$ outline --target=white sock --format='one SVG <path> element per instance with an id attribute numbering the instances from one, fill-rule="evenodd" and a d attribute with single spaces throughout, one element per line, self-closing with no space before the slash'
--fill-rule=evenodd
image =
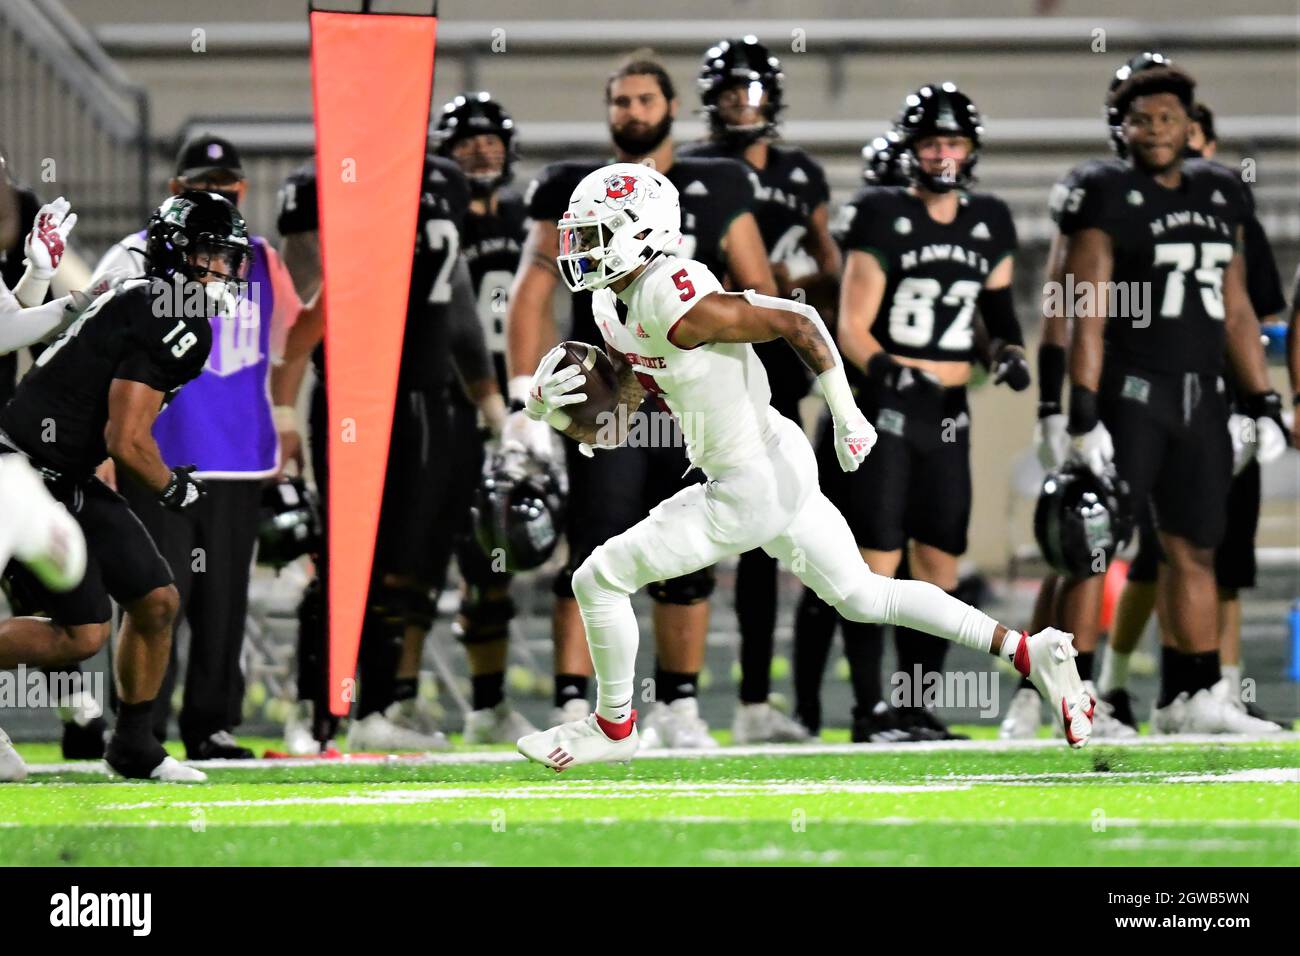
<path id="1" fill-rule="evenodd" d="M 861 584 L 834 607 L 846 619 L 864 623 L 888 623 L 916 629 L 989 654 L 997 622 L 976 608 L 961 601 L 929 582 L 888 578 L 870 571 L 864 567 L 864 576 Z"/>
<path id="2" fill-rule="evenodd" d="M 1234 695 L 1239 694 L 1241 690 L 1242 672 L 1242 664 L 1233 665 L 1221 664 L 1221 675 L 1231 689 Z"/>
<path id="3" fill-rule="evenodd" d="M 639 640 L 639 632 L 630 597 L 598 583 L 596 573 L 584 573 L 585 565 L 574 576 L 573 583 L 585 629 L 597 681 L 596 714 L 609 722 L 622 723 L 631 718 L 635 671 L 635 661 Z"/>
<path id="4" fill-rule="evenodd" d="M 1102 662 L 1102 669 L 1099 684 L 1099 691 L 1104 694 L 1114 690 L 1126 689 L 1132 654 L 1117 652 L 1113 647 L 1108 646 Z"/>

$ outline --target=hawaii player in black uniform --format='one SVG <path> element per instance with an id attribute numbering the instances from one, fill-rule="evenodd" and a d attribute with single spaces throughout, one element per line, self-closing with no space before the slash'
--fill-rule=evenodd
<path id="1" fill-rule="evenodd" d="M 527 214 L 521 194 L 508 188 L 518 151 L 513 119 L 488 92 L 460 94 L 444 106 L 437 128 L 437 153 L 457 163 L 470 185 L 470 201 L 461 230 L 462 249 L 472 280 L 477 313 L 501 395 L 506 391 L 505 326 L 509 293 L 527 231 Z M 466 715 L 464 737 L 466 744 L 511 743 L 536 729 L 504 700 L 509 628 L 516 610 L 509 593 L 512 574 L 496 568 L 469 531 L 467 510 L 455 553 L 464 591 L 456 630 L 466 650 L 471 680 L 471 712 Z M 480 478 L 486 446 L 472 406 L 464 395 L 457 393 L 458 417 L 456 444 L 473 450 L 473 464 L 456 475 L 467 495 Z"/>
<path id="2" fill-rule="evenodd" d="M 679 191 L 682 210 L 683 255 L 704 263 L 716 274 L 730 276 L 731 287 L 775 294 L 776 288 L 753 210 L 753 186 L 745 167 L 732 160 L 677 157 L 670 135 L 678 104 L 671 79 L 661 65 L 651 60 L 631 60 L 611 75 L 606 84 L 607 117 L 617 161 L 643 162 L 663 172 Z M 589 711 L 586 686 L 592 670 L 583 628 L 569 582 L 571 573 L 595 547 L 634 524 L 653 506 L 700 477 L 698 470 L 684 476 L 688 462 L 675 422 L 656 418 L 645 432 L 657 436 L 671 429 L 674 438 L 669 447 L 624 446 L 583 458 L 574 442 L 564 442 L 570 481 L 570 506 L 565 517 L 570 559 L 555 585 L 556 706 L 565 710 L 553 723 L 579 719 Z M 533 370 L 557 338 L 551 299 L 559 279 L 557 221 L 567 209 L 572 191 L 585 175 L 607 164 L 606 160 L 555 162 L 542 170 L 525 194 L 529 217 L 533 220 L 510 298 L 507 327 L 510 398 L 521 410 Z M 699 747 L 715 745 L 699 715 L 695 698 L 703 659 L 714 578 L 710 568 L 652 586 L 658 659 L 655 684 L 657 704 L 643 722 L 642 744 Z M 506 437 L 513 435 L 541 455 L 552 454 L 553 430 L 519 411 L 507 422 Z M 603 342 L 592 317 L 590 293 L 573 295 L 571 338 L 599 345 Z M 647 397 L 643 415 L 666 416 Z"/>
<path id="3" fill-rule="evenodd" d="M 881 437 L 871 456 L 844 485 L 844 510 L 868 564 L 879 574 L 896 575 L 908 543 L 910 574 L 952 593 L 957 587 L 957 561 L 966 548 L 971 501 L 969 452 L 970 418 L 965 389 L 978 353 L 974 324 L 977 307 L 992 339 L 993 380 L 1021 391 L 1030 381 L 1011 292 L 1016 235 L 1009 208 L 997 197 L 969 191 L 983 131 L 975 105 L 951 83 L 926 85 L 908 97 L 898 121 L 900 169 L 909 187 L 865 187 L 849 205 L 842 220 L 846 263 L 840 301 L 839 339 L 843 355 L 862 373 L 858 383 L 859 402 Z M 864 651 L 854 672 L 857 698 L 852 736 L 857 740 L 951 737 L 933 713 L 913 702 L 893 711 L 883 704 L 878 675 L 883 633 L 877 625 L 854 625 L 850 640 Z M 945 647 L 919 632 L 895 628 L 900 672 L 941 672 Z"/>
<path id="4" fill-rule="evenodd" d="M 452 478 L 471 467 L 468 450 L 454 440 L 459 411 L 453 397 L 457 372 L 495 430 L 505 415 L 476 316 L 469 272 L 460 253 L 460 229 L 470 198 L 469 186 L 456 164 L 431 153 L 425 158 L 406 321 L 372 577 L 358 662 L 363 691 L 348 738 L 351 749 L 444 749 L 449 745 L 417 693 L 422 644 L 436 613 L 430 590 L 441 587 L 462 515 L 469 507 L 468 491 Z M 325 625 L 323 576 L 328 574 L 324 541 L 317 579 L 309 589 L 300 608 L 299 698 L 313 708 L 311 736 L 323 746 L 335 732 L 324 702 Z M 328 494 L 327 442 L 328 416 L 324 375 L 323 327 L 317 312 L 313 323 L 295 326 L 284 354 L 289 362 L 305 349 L 312 350 L 317 374 L 309 426 L 314 474 L 323 500 Z M 284 237 L 315 233 L 318 227 L 314 165 L 296 171 L 282 192 L 279 228 Z M 300 264 L 286 252 L 286 263 L 292 272 Z"/>
<path id="5" fill-rule="evenodd" d="M 111 634 L 112 597 L 125 611 L 115 658 L 119 706 L 117 726 L 104 754 L 109 766 L 124 776 L 186 782 L 202 781 L 204 775 L 171 759 L 152 734 L 152 706 L 168 664 L 178 597 L 169 567 L 124 499 L 94 476 L 95 468 L 111 456 L 120 474 L 155 492 L 163 506 L 176 511 L 202 506 L 203 485 L 191 476 L 193 466 L 167 468 L 150 431 L 169 396 L 201 373 L 211 346 L 210 312 L 229 311 L 230 289 L 246 277 L 251 254 L 243 219 L 228 201 L 213 193 L 187 191 L 169 199 L 151 217 L 146 240 L 147 275 L 99 295 L 43 353 L 0 414 L 0 454 L 25 454 L 44 476 L 50 492 L 70 510 L 84 531 L 89 555 L 82 583 L 66 593 L 52 593 L 21 565 L 11 564 L 5 574 L 17 608 L 43 617 L 18 617 L 0 623 L 0 669 L 24 664 L 59 667 L 82 661 L 97 652 Z"/>
<path id="6" fill-rule="evenodd" d="M 779 61 L 752 36 L 721 41 L 706 52 L 697 81 L 709 126 L 710 140 L 682 147 L 681 156 L 730 158 L 744 163 L 754 184 L 756 217 L 780 296 L 810 302 L 830 322 L 833 318 L 842 258 L 829 230 L 829 188 L 822 167 L 800 148 L 777 142 L 779 116 L 784 106 L 784 75 Z M 740 555 L 736 572 L 735 602 L 740 634 L 741 684 L 733 731 L 734 743 L 797 742 L 808 738 L 805 728 L 768 704 L 777 610 L 778 562 L 760 548 Z M 809 389 L 808 371 L 797 355 L 781 341 L 754 346 L 767 371 L 775 409 L 799 423 L 799 403 Z"/>
<path id="7" fill-rule="evenodd" d="M 1155 732 L 1224 732 L 1237 727 L 1263 733 L 1269 725 L 1236 710 L 1210 691 L 1220 680 L 1213 552 L 1224 536 L 1232 457 L 1223 378 L 1226 353 L 1241 392 L 1240 405 L 1262 437 L 1285 440 L 1279 395 L 1269 388 L 1257 321 L 1249 298 L 1242 244 L 1243 226 L 1252 213 L 1241 181 L 1227 168 L 1199 159 L 1185 159 L 1195 81 L 1170 63 L 1125 72 L 1109 97 L 1109 108 L 1128 148 L 1129 162 L 1094 165 L 1067 196 L 1059 225 L 1065 238 L 1065 270 L 1079 288 L 1151 289 L 1149 301 L 1127 315 L 1107 315 L 1107 295 L 1095 295 L 1077 304 L 1071 340 L 1069 428 L 1075 457 L 1099 472 L 1110 464 L 1128 485 L 1139 514 L 1149 507 L 1167 563 L 1172 631 L 1178 646 L 1163 648 L 1160 694 L 1152 721 Z M 1060 586 L 1068 629 L 1096 627 L 1096 602 L 1070 599 L 1081 583 L 1073 580 Z"/>

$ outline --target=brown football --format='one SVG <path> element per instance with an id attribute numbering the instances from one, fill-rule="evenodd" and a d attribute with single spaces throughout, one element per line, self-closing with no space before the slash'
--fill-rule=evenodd
<path id="1" fill-rule="evenodd" d="M 603 349 L 580 341 L 567 341 L 561 344 L 565 354 L 556 367 L 556 372 L 570 365 L 577 365 L 582 369 L 585 380 L 582 386 L 575 390 L 588 396 L 584 402 L 565 406 L 563 410 L 582 428 L 598 428 L 609 419 L 599 417 L 616 409 L 618 398 L 618 387 L 617 374 L 611 361 Z"/>

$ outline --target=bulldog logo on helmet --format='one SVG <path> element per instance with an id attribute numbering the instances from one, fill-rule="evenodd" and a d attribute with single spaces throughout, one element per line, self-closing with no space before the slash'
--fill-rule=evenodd
<path id="1" fill-rule="evenodd" d="M 645 190 L 645 181 L 635 176 L 624 174 L 615 174 L 605 179 L 605 205 L 615 209 L 620 209 L 628 205 L 636 203 L 643 195 Z"/>

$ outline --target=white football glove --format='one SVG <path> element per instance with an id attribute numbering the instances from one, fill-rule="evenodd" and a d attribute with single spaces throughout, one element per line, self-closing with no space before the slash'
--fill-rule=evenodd
<path id="1" fill-rule="evenodd" d="M 861 413 L 847 417 L 844 421 L 835 419 L 834 426 L 835 449 L 838 461 L 844 472 L 855 472 L 877 442 L 877 431 Z"/>
<path id="2" fill-rule="evenodd" d="M 500 439 L 503 446 L 514 444 L 524 449 L 544 461 L 557 461 L 559 456 L 555 431 L 544 421 L 535 421 L 523 411 L 515 411 L 507 416 L 502 427 Z"/>
<path id="3" fill-rule="evenodd" d="M 1036 422 L 1034 429 L 1034 441 L 1038 460 L 1046 472 L 1053 472 L 1060 468 L 1068 459 L 1071 443 L 1067 428 L 1067 416 L 1061 412 L 1043 417 Z"/>
<path id="4" fill-rule="evenodd" d="M 1261 417 L 1255 420 L 1255 434 L 1257 442 L 1257 448 L 1255 456 L 1261 465 L 1266 465 L 1278 459 L 1284 453 L 1288 446 L 1287 436 L 1280 426 L 1271 417 Z"/>
<path id="5" fill-rule="evenodd" d="M 59 266 L 64 254 L 68 237 L 77 222 L 77 215 L 70 212 L 70 205 L 62 196 L 42 206 L 38 212 L 32 229 L 26 237 L 24 248 L 25 261 L 36 279 L 49 280 Z"/>
<path id="6" fill-rule="evenodd" d="M 1228 423 L 1233 455 L 1232 473 L 1235 478 L 1258 454 L 1258 434 L 1256 422 L 1247 416 L 1239 413 L 1233 413 L 1229 415 Z"/>
<path id="7" fill-rule="evenodd" d="M 542 360 L 532 378 L 525 406 L 525 413 L 535 421 L 544 421 L 556 430 L 563 431 L 571 422 L 570 416 L 562 409 L 567 406 L 586 401 L 586 394 L 578 391 L 586 382 L 580 366 L 571 365 L 557 372 L 555 368 L 564 355 L 562 346 L 555 346 Z"/>
<path id="8" fill-rule="evenodd" d="M 1100 477 L 1106 472 L 1114 457 L 1114 448 L 1112 439 L 1104 424 L 1099 422 L 1091 431 L 1071 437 L 1070 460 L 1082 462 L 1096 475 Z"/>

